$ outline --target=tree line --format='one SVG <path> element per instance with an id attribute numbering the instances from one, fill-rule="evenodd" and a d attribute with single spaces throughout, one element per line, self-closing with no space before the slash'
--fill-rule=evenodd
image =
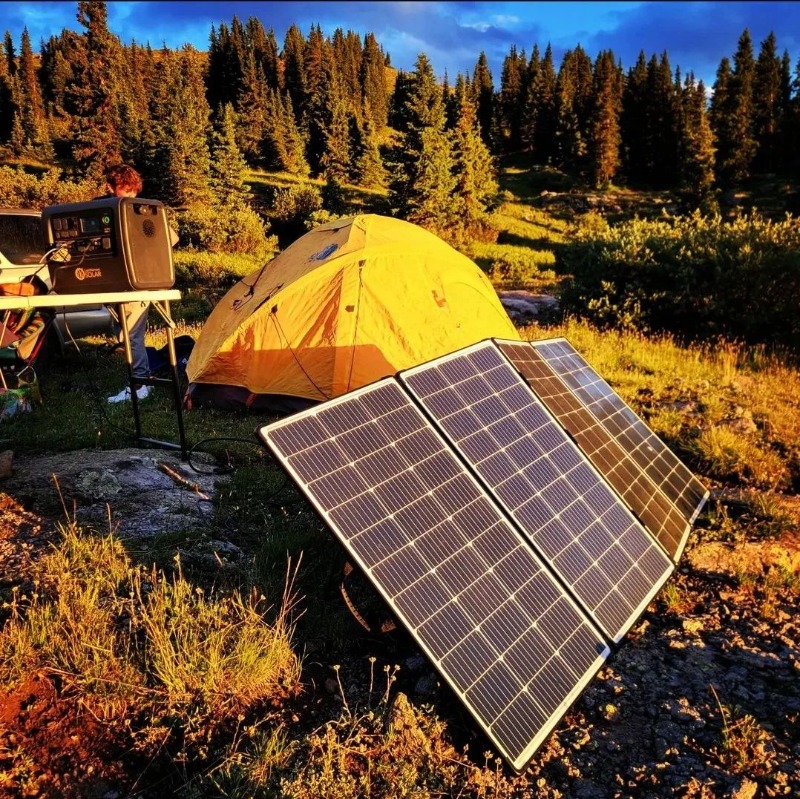
<path id="1" fill-rule="evenodd" d="M 704 82 L 671 66 L 667 52 L 648 57 L 643 51 L 627 72 L 611 50 L 601 51 L 593 61 L 580 45 L 566 52 L 557 66 L 550 46 L 527 53 L 511 46 L 496 87 L 485 53 L 479 53 L 473 71 L 439 83 L 427 55 L 420 54 L 412 71 L 395 70 L 374 35 L 338 29 L 329 37 L 315 24 L 306 36 L 292 24 L 279 47 L 274 31 L 255 18 L 211 26 L 207 54 L 187 45 L 177 50 L 123 43 L 108 30 L 105 2 L 77 2 L 81 33 L 66 30 L 42 43 L 37 59 L 24 29 L 18 54 L 10 32 L 5 34 L 0 61 L 0 145 L 11 157 L 72 166 L 72 176 L 97 178 L 108 161 L 125 160 L 137 166 L 147 181 L 148 193 L 177 208 L 212 204 L 220 208 L 243 203 L 245 165 L 388 190 L 389 211 L 447 236 L 492 234 L 487 214 L 497 194 L 496 157 L 526 151 L 535 163 L 556 167 L 599 189 L 614 183 L 682 192 L 691 206 L 713 211 L 718 192 L 761 172 L 796 178 L 800 170 L 800 158 L 793 144 L 800 139 L 800 60 L 792 73 L 789 53 L 778 54 L 776 36 L 771 32 L 756 53 L 748 30 L 742 32 L 734 56 L 721 58 L 709 103 Z"/>

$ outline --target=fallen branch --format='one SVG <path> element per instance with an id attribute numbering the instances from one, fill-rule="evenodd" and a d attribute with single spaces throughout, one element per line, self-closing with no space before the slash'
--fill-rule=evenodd
<path id="1" fill-rule="evenodd" d="M 202 499 L 210 501 L 211 498 L 203 492 L 198 484 L 187 479 L 182 475 L 167 464 L 163 462 L 158 462 L 158 468 L 175 482 L 180 485 L 189 488 L 193 491 Z"/>

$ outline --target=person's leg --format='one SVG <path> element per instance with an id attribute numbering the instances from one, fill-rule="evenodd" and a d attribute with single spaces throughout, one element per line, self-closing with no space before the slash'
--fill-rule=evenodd
<path id="1" fill-rule="evenodd" d="M 132 357 L 132 371 L 134 376 L 148 377 L 149 373 L 149 365 L 145 342 L 145 335 L 147 327 L 149 303 L 145 302 L 124 303 L 123 310 L 126 316 L 131 345 Z"/>

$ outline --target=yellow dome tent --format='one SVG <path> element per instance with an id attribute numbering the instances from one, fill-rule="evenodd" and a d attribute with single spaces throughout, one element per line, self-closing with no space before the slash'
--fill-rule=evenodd
<path id="1" fill-rule="evenodd" d="M 338 396 L 401 370 L 490 337 L 520 339 L 488 279 L 476 264 L 428 231 L 405 221 L 376 215 L 358 215 L 322 225 L 300 237 L 264 267 L 241 280 L 218 302 L 205 324 L 187 364 L 190 399 L 195 405 L 207 402 L 223 407 L 296 407 Z"/>

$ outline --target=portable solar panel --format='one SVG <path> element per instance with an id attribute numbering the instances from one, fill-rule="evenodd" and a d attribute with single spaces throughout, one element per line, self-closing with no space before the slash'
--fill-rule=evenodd
<path id="1" fill-rule="evenodd" d="M 506 760 L 519 772 L 609 655 L 609 648 L 596 628 L 423 415 L 396 380 L 387 379 L 257 430 L 260 438 L 284 466 L 348 552 L 415 639 Z"/>
<path id="2" fill-rule="evenodd" d="M 650 486 L 655 485 L 671 503 L 676 511 L 663 514 L 661 525 L 652 515 L 642 519 L 674 561 L 678 561 L 684 549 L 689 532 L 709 495 L 707 490 L 695 476 L 585 360 L 565 338 L 530 342 L 535 358 L 540 360 L 540 365 L 549 368 L 569 392 L 579 400 L 650 481 L 640 481 L 634 490 L 638 492 L 637 507 L 646 507 L 653 502 Z M 663 504 L 659 500 L 658 509 L 664 511 Z M 546 403 L 553 401 L 541 396 Z"/>
<path id="3" fill-rule="evenodd" d="M 672 563 L 598 473 L 492 341 L 487 341 L 402 372 L 399 376 L 459 452 L 589 614 L 613 641 L 619 642 L 675 568 Z"/>
<path id="4" fill-rule="evenodd" d="M 587 457 L 612 486 L 645 527 L 673 557 L 681 548 L 690 529 L 685 517 L 648 473 L 641 468 L 632 455 L 594 415 L 528 342 L 495 340 L 498 347 L 528 383 L 537 395 L 575 441 Z"/>

